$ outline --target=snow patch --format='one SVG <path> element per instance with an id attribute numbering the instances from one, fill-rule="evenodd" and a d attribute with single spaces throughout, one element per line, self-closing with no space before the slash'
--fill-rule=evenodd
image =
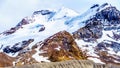
<path id="1" fill-rule="evenodd" d="M 41 62 L 41 61 L 50 62 L 48 59 L 48 57 L 44 57 L 39 55 L 40 53 L 44 53 L 44 51 L 39 51 L 39 48 L 41 47 L 39 47 L 34 50 L 38 51 L 32 56 L 36 61 Z"/>
<path id="2" fill-rule="evenodd" d="M 97 63 L 106 64 L 104 63 L 100 60 L 101 59 L 89 57 L 88 59 L 94 61 L 96 63 Z"/>
<path id="3" fill-rule="evenodd" d="M 60 47 L 61 48 L 59 45 L 56 49 L 55 47 L 56 50 L 60 51 Z"/>

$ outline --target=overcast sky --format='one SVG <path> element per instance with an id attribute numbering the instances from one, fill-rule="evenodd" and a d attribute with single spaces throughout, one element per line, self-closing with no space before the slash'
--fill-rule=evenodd
<path id="1" fill-rule="evenodd" d="M 110 3 L 115 6 L 117 6 L 120 10 L 120 0 L 0 0 L 0 32 L 1 32 L 10 28 L 11 27 L 15 26 L 21 19 L 27 16 L 33 15 L 32 14 L 33 12 L 37 10 L 46 9 L 60 9 L 61 7 L 65 7 L 75 10 L 77 12 L 81 13 L 85 11 L 91 7 L 89 6 L 93 6 L 92 5 L 97 3 L 101 4 L 106 2 Z"/>

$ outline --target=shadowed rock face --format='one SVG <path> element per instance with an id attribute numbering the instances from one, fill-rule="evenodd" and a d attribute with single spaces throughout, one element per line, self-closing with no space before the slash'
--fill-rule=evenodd
<path id="1" fill-rule="evenodd" d="M 26 41 L 19 42 L 15 44 L 11 47 L 9 46 L 7 46 L 2 50 L 6 53 L 14 53 L 18 52 L 22 50 L 24 50 L 24 48 L 28 46 L 28 45 L 34 41 L 34 39 L 30 39 L 28 40 L 24 40 Z"/>
<path id="2" fill-rule="evenodd" d="M 69 35 L 69 33 L 65 31 L 60 31 L 62 32 L 59 32 L 56 34 L 50 37 L 44 41 L 41 48 L 39 49 L 44 51 L 47 53 L 43 53 L 45 57 L 46 56 L 50 58 L 48 59 L 55 62 L 56 61 L 61 61 L 73 59 L 86 59 L 87 57 L 86 56 L 79 48 L 71 35 L 70 33 Z"/>
<path id="3" fill-rule="evenodd" d="M 96 13 L 95 17 L 98 19 L 106 19 L 110 22 L 113 20 L 115 20 L 119 21 L 120 19 L 120 14 L 119 10 L 115 9 L 117 8 L 112 6 L 110 7 L 108 7 L 100 12 Z M 112 24 L 113 24 L 115 23 L 110 23 Z"/>
<path id="4" fill-rule="evenodd" d="M 112 7 L 108 7 L 100 11 L 101 12 L 96 13 L 95 18 L 101 20 L 103 21 L 101 21 L 104 26 L 104 30 L 108 31 L 111 30 L 119 30 L 120 28 L 119 23 L 120 25 L 120 11 L 116 9 L 118 8 L 111 6 Z"/>
<path id="5" fill-rule="evenodd" d="M 29 23 L 26 19 L 22 19 L 20 23 L 19 23 L 14 27 L 13 27 L 9 30 L 3 32 L 4 35 L 9 35 L 14 33 L 24 25 L 29 24 Z"/>
<path id="6" fill-rule="evenodd" d="M 85 42 L 89 42 L 94 41 L 99 38 L 101 38 L 102 34 L 103 34 L 102 31 L 103 27 L 102 29 L 103 26 L 101 22 L 95 18 L 93 18 L 91 19 L 86 21 L 86 23 L 89 23 L 84 27 L 79 29 L 75 32 L 73 33 L 73 37 L 76 39 L 81 39 L 85 41 Z"/>
<path id="7" fill-rule="evenodd" d="M 114 52 L 118 53 L 116 52 L 120 51 L 120 44 L 116 42 L 110 41 L 106 41 L 108 40 L 104 41 L 98 44 L 95 49 L 97 55 L 98 54 L 99 55 L 101 60 L 106 63 L 113 63 L 120 64 L 120 63 L 116 63 L 116 62 L 120 62 L 120 56 L 113 54 L 111 54 L 107 51 L 111 51 L 108 49 L 111 48 Z"/>
<path id="8" fill-rule="evenodd" d="M 16 27 L 21 27 L 23 25 L 29 24 L 29 23 L 26 19 L 22 19 L 22 21 L 16 25 L 18 26 Z"/>

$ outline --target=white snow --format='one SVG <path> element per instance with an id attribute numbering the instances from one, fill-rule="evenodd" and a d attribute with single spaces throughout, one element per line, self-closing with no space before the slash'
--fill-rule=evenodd
<path id="1" fill-rule="evenodd" d="M 106 64 L 104 63 L 100 60 L 101 59 L 89 57 L 88 59 L 94 61 L 96 63 L 97 63 Z"/>
<path id="2" fill-rule="evenodd" d="M 106 51 L 110 54 L 116 54 L 113 50 L 112 48 L 108 47 L 107 46 L 108 51 Z"/>
<path id="3" fill-rule="evenodd" d="M 13 61 L 13 66 L 17 65 L 14 63 L 17 63 Z"/>
<path id="4" fill-rule="evenodd" d="M 97 44 L 97 42 L 92 43 L 88 42 L 84 42 L 83 40 L 75 40 L 78 46 L 84 51 L 88 50 L 87 51 L 87 55 L 97 57 L 99 56 L 96 54 L 95 55 L 94 48 Z M 87 48 L 86 46 L 87 44 Z"/>
<path id="5" fill-rule="evenodd" d="M 82 14 L 76 16 L 72 18 L 71 18 L 64 23 L 68 23 L 66 24 L 70 25 L 70 30 L 74 31 L 85 26 L 86 24 L 83 22 L 87 20 L 92 16 L 95 15 L 97 13 L 96 9 L 97 11 L 98 7 L 95 8 L 91 9 L 89 9 L 85 12 Z M 68 31 L 69 31 L 69 30 L 68 29 Z"/>
<path id="6" fill-rule="evenodd" d="M 78 13 L 68 8 L 62 7 L 62 8 L 58 10 L 52 19 L 55 20 L 56 19 L 60 19 L 66 17 L 73 17 L 78 15 Z"/>
<path id="7" fill-rule="evenodd" d="M 60 47 L 61 48 L 59 45 L 56 49 L 55 47 L 56 50 L 60 51 Z"/>
<path id="8" fill-rule="evenodd" d="M 120 56 L 120 50 L 116 55 Z"/>
<path id="9" fill-rule="evenodd" d="M 102 33 L 103 31 L 103 34 L 101 38 L 99 39 L 97 39 L 98 44 L 99 43 L 107 39 L 112 40 L 110 41 L 115 41 L 106 35 L 114 36 L 113 35 L 112 31 L 104 31 L 103 29 Z"/>
<path id="10" fill-rule="evenodd" d="M 40 53 L 44 53 L 44 51 L 40 51 L 39 48 L 41 47 L 39 47 L 34 50 L 38 51 L 32 56 L 36 61 L 41 62 L 41 61 L 50 62 L 48 59 L 48 57 L 44 57 L 39 55 Z"/>

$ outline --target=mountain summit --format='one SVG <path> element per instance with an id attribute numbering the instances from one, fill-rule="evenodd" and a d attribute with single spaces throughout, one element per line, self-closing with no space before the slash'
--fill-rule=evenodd
<path id="1" fill-rule="evenodd" d="M 36 11 L 31 16 L 23 18 L 16 26 L 11 28 L 10 30 L 4 31 L 4 32 L 0 34 L 0 56 L 2 60 L 0 60 L 0 65 L 1 67 L 10 66 L 16 66 L 41 62 L 55 62 L 69 60 L 75 60 L 73 59 L 80 60 L 92 60 L 96 63 L 100 63 L 104 64 L 111 63 L 116 64 L 120 64 L 120 37 L 120 12 L 116 7 L 112 6 L 107 3 L 105 3 L 102 5 L 96 4 L 91 7 L 85 12 L 82 14 L 77 13 L 73 10 L 63 7 L 57 11 L 48 10 L 44 10 Z"/>

